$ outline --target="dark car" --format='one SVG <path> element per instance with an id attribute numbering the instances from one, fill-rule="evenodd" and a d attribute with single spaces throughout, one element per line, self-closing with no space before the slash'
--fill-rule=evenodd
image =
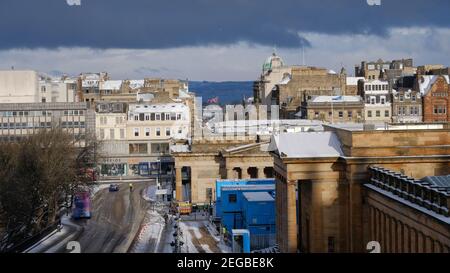
<path id="1" fill-rule="evenodd" d="M 119 185 L 117 184 L 111 184 L 109 187 L 109 191 L 112 192 L 114 192 L 119 191 Z"/>

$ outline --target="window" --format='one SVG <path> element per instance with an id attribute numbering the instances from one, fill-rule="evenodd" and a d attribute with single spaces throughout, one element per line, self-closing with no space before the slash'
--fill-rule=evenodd
<path id="1" fill-rule="evenodd" d="M 237 195 L 235 194 L 230 194 L 228 197 L 229 204 L 230 203 L 236 203 L 237 201 Z"/>
<path id="2" fill-rule="evenodd" d="M 178 134 L 182 134 L 182 128 L 179 128 L 178 130 Z"/>
<path id="3" fill-rule="evenodd" d="M 46 103 L 46 98 L 42 98 L 42 103 Z"/>
<path id="4" fill-rule="evenodd" d="M 176 120 L 176 113 L 171 113 L 170 116 L 170 120 L 174 120 L 172 121 Z"/>
<path id="5" fill-rule="evenodd" d="M 315 112 L 315 118 L 319 118 L 319 112 Z"/>
<path id="6" fill-rule="evenodd" d="M 381 115 L 380 111 L 378 109 L 376 112 L 376 117 L 380 117 Z"/>
<path id="7" fill-rule="evenodd" d="M 170 128 L 166 128 L 165 136 L 166 134 L 166 136 L 170 136 L 171 134 L 171 132 Z"/>
<path id="8" fill-rule="evenodd" d="M 372 111 L 368 111 L 368 113 L 367 113 L 369 118 L 372 117 Z"/>
<path id="9" fill-rule="evenodd" d="M 158 113 L 156 115 L 156 120 L 161 120 L 161 115 L 162 114 Z"/>
<path id="10" fill-rule="evenodd" d="M 160 128 L 156 128 L 156 136 L 160 136 L 161 135 Z"/>
<path id="11" fill-rule="evenodd" d="M 115 129 L 110 129 L 110 139 L 115 139 Z"/>
<path id="12" fill-rule="evenodd" d="M 342 111 L 339 111 L 339 118 L 343 118 L 344 114 Z"/>
<path id="13" fill-rule="evenodd" d="M 120 129 L 120 139 L 124 139 L 125 137 L 125 129 Z"/>
<path id="14" fill-rule="evenodd" d="M 134 136 L 137 137 L 139 136 L 139 128 L 134 128 Z"/>
<path id="15" fill-rule="evenodd" d="M 434 114 L 440 114 L 438 115 L 445 114 L 447 113 L 446 108 L 446 106 L 442 105 L 437 105 L 439 106 L 434 106 Z"/>
<path id="16" fill-rule="evenodd" d="M 155 119 L 155 113 L 151 113 L 150 116 L 150 120 L 154 121 Z"/>
<path id="17" fill-rule="evenodd" d="M 353 116 L 353 112 L 352 111 L 348 111 L 348 118 L 352 118 Z"/>
<path id="18" fill-rule="evenodd" d="M 100 129 L 100 139 L 105 139 L 105 133 L 104 129 Z"/>
<path id="19" fill-rule="evenodd" d="M 404 95 L 400 95 L 400 102 L 403 102 L 404 100 Z"/>
<path id="20" fill-rule="evenodd" d="M 386 98 L 385 97 L 381 97 L 381 101 L 380 99 L 381 104 L 385 104 L 386 102 Z"/>
<path id="21" fill-rule="evenodd" d="M 385 117 L 389 117 L 389 110 L 385 110 Z"/>
<path id="22" fill-rule="evenodd" d="M 144 143 L 137 143 L 133 144 L 129 144 L 129 153 L 132 154 L 147 154 L 148 152 L 148 145 Z"/>
<path id="23" fill-rule="evenodd" d="M 165 120 L 170 120 L 170 113 L 166 113 L 165 116 Z"/>
<path id="24" fill-rule="evenodd" d="M 411 98 L 411 99 L 414 103 L 416 100 L 416 95 L 412 95 Z"/>
<path id="25" fill-rule="evenodd" d="M 150 135 L 150 128 L 145 128 L 145 136 L 149 137 Z"/>
<path id="26" fill-rule="evenodd" d="M 46 87 L 44 86 L 41 87 L 41 92 L 46 92 Z"/>
<path id="27" fill-rule="evenodd" d="M 145 115 L 145 120 L 148 121 L 150 120 L 150 115 L 146 114 L 148 115 Z"/>
<path id="28" fill-rule="evenodd" d="M 137 121 L 139 120 L 139 116 L 138 115 L 134 115 L 134 120 Z"/>
<path id="29" fill-rule="evenodd" d="M 177 120 L 181 120 L 182 119 L 182 115 L 181 114 L 177 114 Z"/>

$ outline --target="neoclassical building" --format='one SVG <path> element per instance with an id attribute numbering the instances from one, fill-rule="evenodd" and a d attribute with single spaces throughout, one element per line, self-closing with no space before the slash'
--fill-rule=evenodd
<path id="1" fill-rule="evenodd" d="M 442 124 L 434 129 L 425 124 L 402 128 L 377 130 L 364 130 L 362 125 L 348 129 L 335 126 L 325 126 L 325 132 L 311 133 L 294 133 L 282 134 L 278 137 L 273 137 L 269 148 L 274 158 L 274 168 L 276 180 L 277 240 L 282 252 L 367 252 L 366 246 L 374 238 L 370 236 L 375 223 L 369 221 L 370 214 L 365 209 L 365 204 L 373 201 L 374 192 L 368 196 L 365 185 L 370 183 L 370 166 L 378 166 L 419 180 L 428 176 L 447 176 L 450 172 L 450 127 Z M 421 219 L 428 222 L 432 218 L 416 217 L 414 213 L 421 215 L 416 206 L 412 206 L 407 210 L 396 210 L 402 214 L 408 214 L 410 219 Z M 450 206 L 449 195 L 440 198 L 443 211 L 448 210 Z M 445 239 L 449 237 L 449 225 L 446 225 L 446 232 L 439 242 L 444 245 Z M 416 224 L 417 230 L 432 237 L 425 227 Z M 433 208 L 425 206 L 428 213 L 433 213 Z M 424 202 L 436 203 L 425 197 Z M 392 203 L 399 207 L 400 203 L 393 200 Z M 441 216 L 448 221 L 449 217 L 445 214 Z M 392 248 L 384 246 L 383 250 L 390 250 Z"/>
<path id="2" fill-rule="evenodd" d="M 176 200 L 181 201 L 189 201 L 196 204 L 208 203 L 215 200 L 215 196 L 210 197 L 207 193 L 215 193 L 215 181 L 218 179 L 240 179 L 273 178 L 273 159 L 268 152 L 268 141 L 262 141 L 258 142 L 255 137 L 236 137 L 228 139 L 209 139 L 193 140 L 192 145 L 176 145 L 171 147 L 171 153 L 175 161 L 176 185 Z"/>

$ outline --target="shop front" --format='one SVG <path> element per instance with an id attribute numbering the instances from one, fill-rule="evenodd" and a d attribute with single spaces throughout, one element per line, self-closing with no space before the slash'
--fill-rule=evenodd
<path id="1" fill-rule="evenodd" d="M 101 160 L 100 167 L 100 175 L 104 177 L 107 176 L 123 176 L 127 175 L 127 164 L 126 160 L 119 158 L 105 158 Z"/>

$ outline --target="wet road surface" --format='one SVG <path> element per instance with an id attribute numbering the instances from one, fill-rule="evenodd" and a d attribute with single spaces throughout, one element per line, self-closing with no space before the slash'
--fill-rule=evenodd
<path id="1" fill-rule="evenodd" d="M 92 218 L 88 220 L 77 220 L 73 222 L 82 227 L 73 240 L 80 243 L 82 253 L 126 253 L 135 237 L 150 205 L 147 201 L 142 198 L 143 191 L 150 185 L 156 182 L 145 182 L 133 183 L 133 190 L 131 193 L 127 184 L 120 184 L 119 192 L 109 192 L 108 189 L 102 189 L 96 194 L 92 203 Z M 59 252 L 70 252 L 61 248 Z"/>

